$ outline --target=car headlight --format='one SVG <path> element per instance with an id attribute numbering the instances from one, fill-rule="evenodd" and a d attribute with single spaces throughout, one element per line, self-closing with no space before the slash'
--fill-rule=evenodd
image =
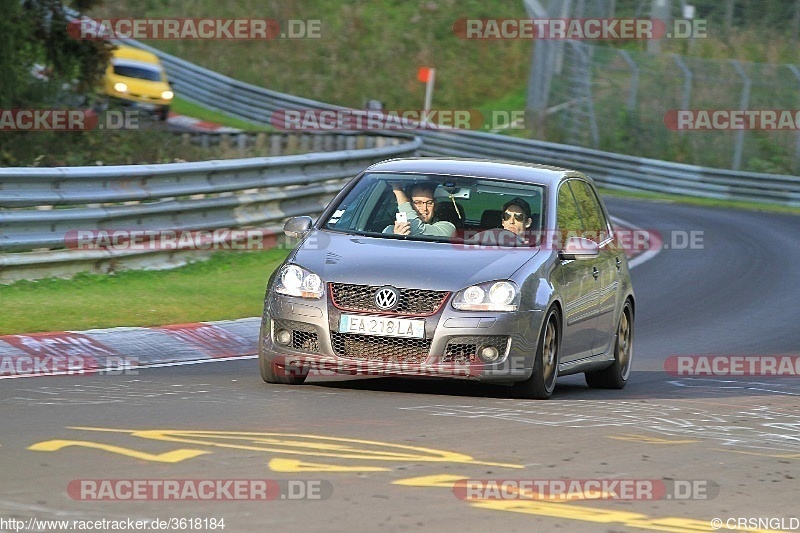
<path id="1" fill-rule="evenodd" d="M 126 84 L 122 82 L 118 82 L 114 84 L 114 90 L 121 93 L 127 92 L 128 88 Z"/>
<path id="2" fill-rule="evenodd" d="M 174 96 L 174 95 L 173 91 L 167 90 L 168 91 L 163 91 L 161 94 L 161 98 L 165 100 L 171 100 Z"/>
<path id="3" fill-rule="evenodd" d="M 292 296 L 314 299 L 318 299 L 322 297 L 323 293 L 323 286 L 321 278 L 317 275 L 297 265 L 290 264 L 283 266 L 276 278 L 275 289 L 276 293 Z"/>
<path id="4" fill-rule="evenodd" d="M 514 282 L 503 280 L 479 284 L 468 287 L 456 293 L 452 304 L 455 309 L 462 310 L 493 311 L 517 311 L 519 304 L 519 290 Z"/>

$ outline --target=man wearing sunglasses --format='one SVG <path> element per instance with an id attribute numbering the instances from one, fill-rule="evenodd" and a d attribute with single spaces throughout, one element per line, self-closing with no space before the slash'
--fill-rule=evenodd
<path id="1" fill-rule="evenodd" d="M 531 209 L 529 203 L 520 197 L 515 197 L 504 204 L 502 210 L 501 216 L 503 229 L 511 232 L 522 238 L 526 244 L 529 240 L 525 237 L 525 233 L 531 225 L 533 221 L 531 217 Z"/>
<path id="2" fill-rule="evenodd" d="M 413 184 L 409 190 L 410 198 L 403 189 L 401 185 L 396 183 L 392 184 L 393 189 L 398 205 L 398 210 L 406 214 L 407 221 L 396 221 L 394 225 L 386 228 L 383 233 L 392 233 L 403 235 L 452 236 L 455 232 L 455 226 L 451 222 L 436 220 L 434 213 L 435 202 L 434 195 L 436 183 L 426 183 Z"/>

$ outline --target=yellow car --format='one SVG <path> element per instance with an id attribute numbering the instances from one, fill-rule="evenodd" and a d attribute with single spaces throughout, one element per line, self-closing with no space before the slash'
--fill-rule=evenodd
<path id="1" fill-rule="evenodd" d="M 153 112 L 162 120 L 166 120 L 174 95 L 161 62 L 155 54 L 127 46 L 119 46 L 113 52 L 103 80 L 103 92 L 112 99 L 126 105 Z"/>

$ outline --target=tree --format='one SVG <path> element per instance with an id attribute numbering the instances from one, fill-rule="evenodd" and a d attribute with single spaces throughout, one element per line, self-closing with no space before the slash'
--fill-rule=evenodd
<path id="1" fill-rule="evenodd" d="M 58 90 L 66 83 L 73 85 L 81 93 L 91 92 L 101 77 L 109 60 L 113 45 L 105 40 L 79 40 L 72 37 L 67 30 L 73 12 L 60 0 L 0 0 L 5 5 L 3 10 L 4 16 L 0 18 L 0 70 L 3 74 L 3 82 L 0 88 L 0 107 L 7 108 L 30 106 L 40 104 L 49 95 Z M 35 64 L 45 65 L 49 81 L 45 84 L 38 82 L 30 73 Z M 72 3 L 76 11 L 83 12 L 99 4 L 103 0 L 78 0 Z"/>

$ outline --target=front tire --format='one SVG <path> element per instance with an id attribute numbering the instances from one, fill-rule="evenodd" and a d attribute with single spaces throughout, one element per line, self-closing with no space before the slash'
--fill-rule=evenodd
<path id="1" fill-rule="evenodd" d="M 559 314 L 555 308 L 551 308 L 548 312 L 539 338 L 532 376 L 526 380 L 515 384 L 514 388 L 519 397 L 531 399 L 549 399 L 555 387 L 557 378 L 560 347 L 560 337 L 561 331 Z"/>
<path id="2" fill-rule="evenodd" d="M 260 353 L 259 356 L 259 364 L 262 380 L 268 383 L 277 384 L 300 385 L 304 383 L 308 372 L 301 368 L 296 368 L 292 369 L 279 366 L 273 362 L 267 361 L 266 357 Z"/>
<path id="3" fill-rule="evenodd" d="M 584 373 L 588 387 L 603 389 L 621 389 L 625 387 L 630 375 L 633 352 L 633 313 L 631 303 L 628 299 L 624 305 L 621 313 L 616 335 L 614 359 L 613 364 L 604 370 Z"/>
<path id="4" fill-rule="evenodd" d="M 290 368 L 282 367 L 267 359 L 264 346 L 264 334 L 269 335 L 269 330 L 265 320 L 263 320 L 259 334 L 259 352 L 258 356 L 260 373 L 263 381 L 274 384 L 300 385 L 304 383 L 308 373 L 308 369 L 300 368 Z"/>

